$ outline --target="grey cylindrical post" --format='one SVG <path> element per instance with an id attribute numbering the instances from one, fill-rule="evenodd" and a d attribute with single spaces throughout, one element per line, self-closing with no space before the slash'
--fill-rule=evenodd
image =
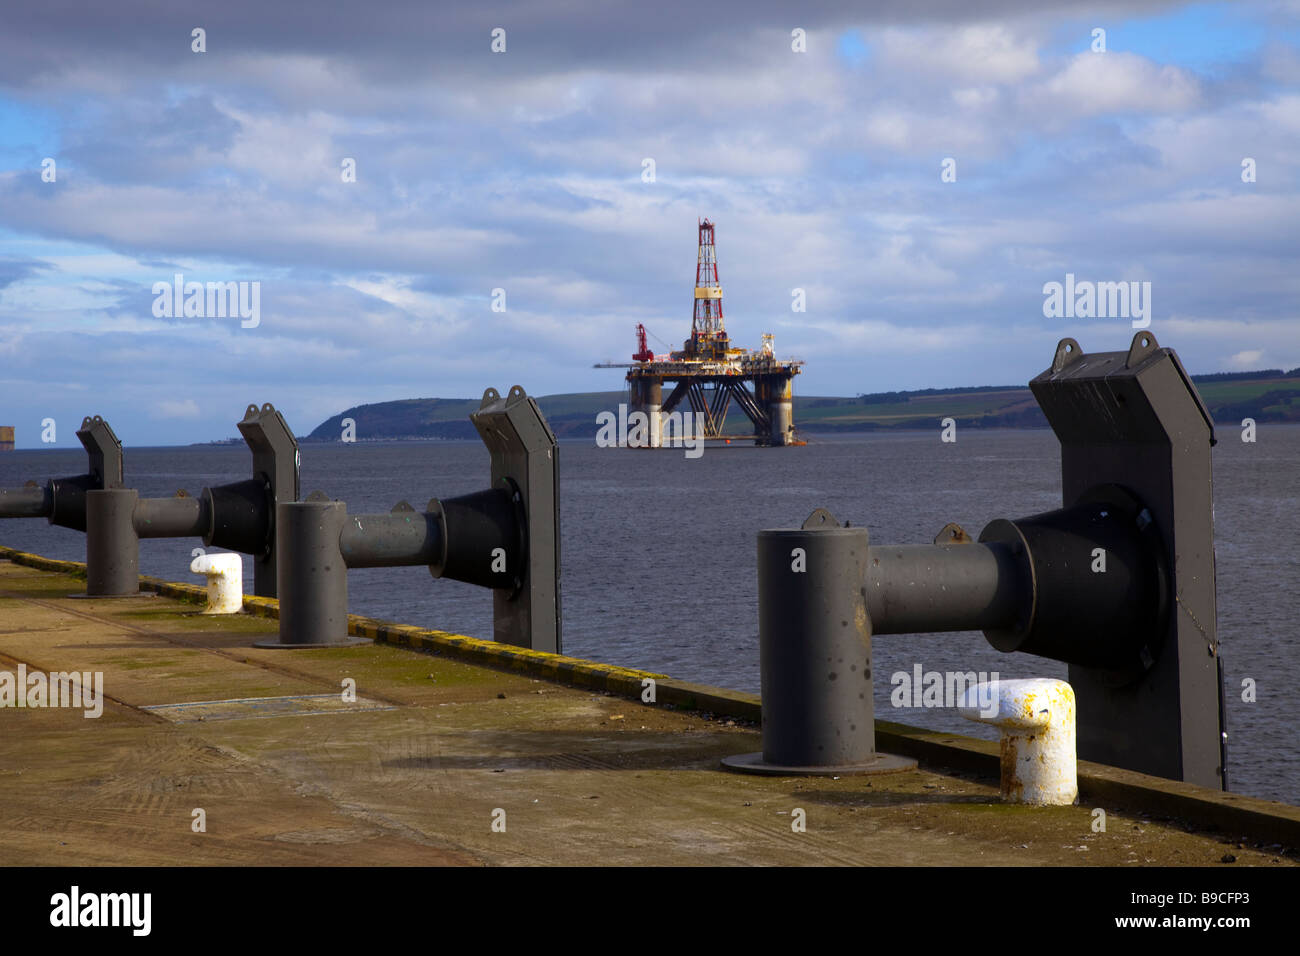
<path id="1" fill-rule="evenodd" d="M 365 642 L 348 638 L 347 587 L 347 568 L 340 551 L 340 534 L 347 516 L 345 503 L 327 499 L 315 492 L 308 500 L 300 502 L 279 502 L 276 512 L 276 541 L 277 587 L 279 599 L 279 640 L 258 642 L 254 646 L 270 648 L 298 648 L 348 645 Z"/>
<path id="2" fill-rule="evenodd" d="M 871 639 L 863 581 L 868 552 L 867 529 L 839 527 L 829 515 L 819 510 L 800 530 L 768 530 L 758 534 L 759 639 L 762 692 L 762 754 L 731 758 L 724 762 L 736 769 L 780 774 L 833 774 L 908 769 L 915 763 L 875 753 Z"/>
<path id="3" fill-rule="evenodd" d="M 141 499 L 135 509 L 133 523 L 140 538 L 174 537 L 202 537 L 207 531 L 210 524 L 210 514 L 207 498 L 175 497 L 155 499 Z"/>
<path id="4" fill-rule="evenodd" d="M 871 546 L 866 573 L 867 601 L 873 635 L 887 634 L 1012 628 L 1032 600 L 1032 584 L 1022 558 L 1007 544 L 995 542 L 948 545 Z"/>
<path id="5" fill-rule="evenodd" d="M 810 531 L 765 531 L 758 534 L 759 630 L 763 711 L 763 754 L 766 762 L 785 765 L 851 765 L 870 761 L 875 754 L 870 637 L 861 582 L 868 549 L 868 531 L 860 528 L 832 528 Z"/>
<path id="6" fill-rule="evenodd" d="M 39 486 L 30 484 L 25 487 L 13 489 L 0 489 L 0 518 L 47 517 L 53 512 L 53 497 L 49 485 Z"/>
<path id="7" fill-rule="evenodd" d="M 407 510 L 389 514 L 353 515 L 346 518 L 340 540 L 340 548 L 347 566 L 353 568 L 428 565 L 439 559 L 443 549 L 438 515 Z"/>
<path id="8" fill-rule="evenodd" d="M 133 526 L 133 514 L 138 497 L 136 489 L 88 489 L 86 497 L 87 596 L 118 596 L 133 595 L 139 593 L 138 560 L 138 538 Z"/>

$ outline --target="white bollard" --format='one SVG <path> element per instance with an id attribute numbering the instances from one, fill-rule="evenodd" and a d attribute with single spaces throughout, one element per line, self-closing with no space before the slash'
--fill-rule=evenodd
<path id="1" fill-rule="evenodd" d="M 217 553 L 201 555 L 194 558 L 190 567 L 192 573 L 206 575 L 208 604 L 203 614 L 230 614 L 241 612 L 243 599 L 242 556 L 236 553 Z"/>
<path id="2" fill-rule="evenodd" d="M 1074 690 L 1063 680 L 1039 678 L 987 682 L 968 689 L 959 703 L 959 711 L 963 717 L 996 726 L 1001 729 L 1001 796 L 1007 802 L 1039 805 L 1072 805 L 1078 797 L 1076 745 L 1076 710 Z"/>

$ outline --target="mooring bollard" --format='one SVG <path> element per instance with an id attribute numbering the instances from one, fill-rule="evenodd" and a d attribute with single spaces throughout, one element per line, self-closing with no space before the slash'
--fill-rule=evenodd
<path id="1" fill-rule="evenodd" d="M 42 486 L 30 480 L 21 489 L 0 489 L 0 518 L 44 517 L 52 524 L 84 532 L 87 528 L 86 493 L 91 490 L 122 488 L 123 484 L 123 465 L 122 446 L 108 423 L 100 416 L 86 416 L 76 434 L 88 456 L 88 472 L 82 475 L 50 479 Z"/>
<path id="2" fill-rule="evenodd" d="M 1078 797 L 1076 745 L 1075 694 L 1067 682 L 1055 679 L 1037 678 L 988 682 L 968 689 L 958 711 L 967 719 L 992 725 L 1000 728 L 1001 796 L 1006 802 L 1036 805 L 1072 805 Z"/>
<path id="3" fill-rule="evenodd" d="M 21 489 L 0 489 L 0 518 L 46 517 L 50 523 L 86 532 L 88 597 L 131 596 L 139 592 L 138 575 L 129 577 L 127 568 L 137 567 L 140 538 L 201 537 L 204 544 L 245 553 L 254 559 L 254 594 L 275 597 L 275 505 L 280 501 L 297 499 L 300 458 L 297 443 L 282 416 L 269 404 L 250 404 L 237 426 L 253 456 L 253 478 L 239 482 L 203 489 L 197 498 L 182 493 L 167 499 L 132 499 L 131 514 L 123 514 L 125 497 L 96 495 L 91 492 L 123 490 L 123 448 L 109 425 L 101 417 L 87 417 L 76 434 L 87 451 L 90 465 L 88 474 L 49 480 L 43 488 L 30 481 Z M 91 516 L 94 508 L 106 509 L 102 515 Z"/>
<path id="4" fill-rule="evenodd" d="M 297 444 L 282 417 L 270 404 L 248 406 L 244 419 L 237 423 L 253 456 L 254 478 L 204 489 L 194 498 L 180 491 L 174 498 L 136 499 L 129 522 L 119 520 L 110 539 L 103 539 L 108 525 L 91 517 L 93 509 L 106 506 L 104 497 L 86 494 L 88 580 L 108 580 L 108 573 L 98 566 L 105 561 L 120 566 L 138 562 L 139 539 L 199 537 L 206 546 L 216 546 L 249 555 L 254 561 L 254 592 L 261 596 L 275 596 L 275 506 L 280 500 L 297 498 L 299 459 Z M 128 582 L 120 571 L 113 579 L 116 594 L 137 593 L 138 581 Z M 90 592 L 107 597 L 109 592 Z"/>
<path id="5" fill-rule="evenodd" d="M 331 501 L 323 492 L 314 492 L 301 502 L 282 502 L 277 509 L 277 561 L 280 616 L 278 639 L 255 642 L 256 647 L 277 649 L 348 646 L 367 642 L 348 636 L 347 587 L 347 567 L 339 550 L 339 540 L 346 517 L 346 505 L 340 501 Z"/>
<path id="6" fill-rule="evenodd" d="M 762 531 L 758 537 L 759 625 L 763 751 L 723 759 L 723 765 L 738 771 L 774 775 L 855 775 L 914 769 L 916 761 L 875 752 L 871 641 L 862 582 L 868 551 L 867 529 L 841 527 L 827 511 L 818 508 L 799 529 Z"/>
<path id="7" fill-rule="evenodd" d="M 817 584 L 840 591 L 839 595 L 799 594 L 800 584 L 780 585 L 763 554 L 772 532 L 760 532 L 760 627 L 767 626 L 766 602 L 789 599 L 794 615 L 816 607 L 826 620 L 809 623 L 814 635 L 834 617 L 852 622 L 846 609 L 863 594 L 865 635 L 980 630 L 997 651 L 1029 653 L 1069 663 L 1069 683 L 1081 704 L 1077 733 L 1080 758 L 1226 790 L 1221 665 L 1216 629 L 1210 446 L 1214 443 L 1212 419 L 1173 350 L 1159 347 L 1150 332 L 1138 332 L 1127 351 L 1085 354 L 1073 339 L 1060 340 L 1050 368 L 1030 381 L 1030 388 L 1061 443 L 1063 506 L 1051 512 L 989 522 L 975 541 L 955 525 L 946 526 L 932 545 L 869 546 L 860 578 L 856 556 L 837 555 L 844 571 L 819 570 Z M 785 734 L 803 734 L 804 743 L 791 751 L 805 759 L 827 749 L 826 732 L 844 734 L 840 715 L 862 716 L 841 699 L 842 688 L 815 685 L 816 665 L 827 662 L 827 648 L 815 641 L 804 648 L 805 661 L 768 666 L 774 652 L 761 633 L 765 726 L 772 692 L 777 715 L 801 694 L 827 694 L 826 701 L 802 704 L 805 726 L 780 716 L 764 734 L 783 753 Z M 808 568 L 812 569 L 814 535 L 808 535 Z"/>
<path id="8" fill-rule="evenodd" d="M 346 504 L 314 491 L 305 502 L 280 504 L 277 513 L 277 543 L 280 596 L 280 639 L 256 644 L 260 647 L 297 648 L 336 646 L 352 642 L 347 640 L 347 569 L 427 565 L 432 576 L 479 585 L 494 592 L 494 639 L 538 650 L 560 653 L 558 444 L 535 402 L 517 385 L 503 398 L 494 388 L 486 391 L 478 411 L 470 416 L 491 455 L 491 488 L 455 498 L 432 499 L 423 513 L 402 501 L 388 514 L 348 514 Z"/>
<path id="9" fill-rule="evenodd" d="M 233 614 L 242 611 L 243 597 L 242 559 L 239 554 L 231 552 L 197 555 L 190 564 L 191 573 L 206 575 L 207 606 L 203 614 Z"/>

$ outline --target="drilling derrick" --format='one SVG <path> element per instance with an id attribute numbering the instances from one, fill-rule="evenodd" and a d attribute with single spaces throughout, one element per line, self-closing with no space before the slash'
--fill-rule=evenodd
<path id="1" fill-rule="evenodd" d="M 713 224 L 706 219 L 698 222 L 699 238 L 693 319 L 691 337 L 685 344 L 685 355 L 707 361 L 726 361 L 729 342 L 725 330 L 722 306 L 722 290 L 718 276 Z"/>
<path id="2" fill-rule="evenodd" d="M 792 381 L 804 363 L 796 359 L 777 360 L 771 335 L 763 335 L 763 345 L 757 352 L 732 347 L 725 328 L 713 224 L 707 219 L 698 221 L 698 248 L 691 333 L 681 350 L 657 356 L 647 347 L 645 325 L 637 324 L 637 347 L 632 363 L 603 363 L 596 366 L 626 368 L 631 410 L 644 413 L 649 421 L 647 447 L 661 447 L 671 436 L 674 426 L 684 426 L 684 413 L 689 413 L 693 426 L 690 432 L 708 439 L 728 440 L 752 437 L 758 446 L 804 444 L 795 437 L 792 409 Z M 726 417 L 733 401 L 753 426 L 752 436 L 725 433 Z M 676 383 L 665 400 L 663 392 L 664 382 Z"/>

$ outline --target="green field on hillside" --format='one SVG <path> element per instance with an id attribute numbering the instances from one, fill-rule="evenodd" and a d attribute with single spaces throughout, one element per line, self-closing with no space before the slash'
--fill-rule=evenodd
<path id="1" fill-rule="evenodd" d="M 885 428 L 931 428 L 944 418 L 987 427 L 1044 427 L 1047 423 L 1027 387 L 986 387 L 945 390 L 926 390 L 846 397 L 794 396 L 795 427 L 806 433 L 871 430 Z M 476 399 L 412 399 L 358 406 L 339 413 L 317 427 L 306 440 L 338 441 L 344 417 L 355 419 L 357 440 L 438 438 L 451 439 L 476 437 L 467 417 L 481 402 Z M 1300 372 L 1242 373 L 1237 376 L 1212 376 L 1210 381 L 1196 381 L 1198 390 L 1217 423 L 1237 424 L 1247 416 L 1259 422 L 1300 422 Z M 538 398 L 538 403 L 558 437 L 592 437 L 597 433 L 596 416 L 603 411 L 615 411 L 628 400 L 625 391 L 557 394 Z M 748 432 L 742 412 L 733 405 L 728 418 L 728 432 Z"/>

